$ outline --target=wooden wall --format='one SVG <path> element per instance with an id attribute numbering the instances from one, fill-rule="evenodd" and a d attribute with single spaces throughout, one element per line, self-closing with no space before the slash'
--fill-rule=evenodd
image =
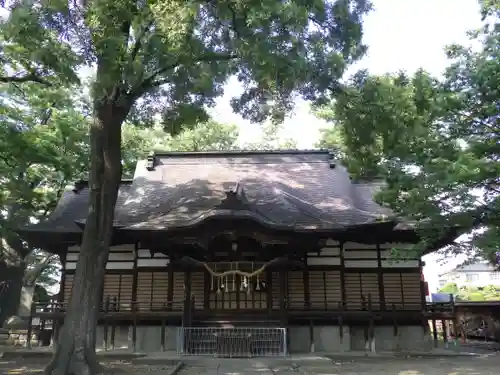
<path id="1" fill-rule="evenodd" d="M 375 309 L 380 307 L 380 300 L 379 285 L 377 275 L 377 273 L 371 272 L 367 273 L 355 272 L 345 273 L 345 284 L 346 304 L 346 308 L 355 310 L 367 307 L 368 300 L 371 296 L 372 306 Z"/>
<path id="2" fill-rule="evenodd" d="M 257 281 L 262 281 L 262 277 L 256 278 L 255 277 L 249 289 L 242 288 L 242 282 L 244 278 L 237 276 L 233 278 L 232 276 L 220 281 L 223 284 L 227 287 L 219 289 L 219 283 L 216 278 L 212 279 L 211 276 L 207 277 L 209 284 L 207 287 L 208 291 L 209 307 L 211 309 L 267 309 L 267 293 L 262 287 L 261 282 L 257 287 Z"/>
<path id="3" fill-rule="evenodd" d="M 133 280 L 133 274 L 106 274 L 104 280 L 103 292 L 102 293 L 103 301 L 108 301 L 112 304 L 113 308 L 130 308 L 132 300 Z"/>
<path id="4" fill-rule="evenodd" d="M 306 261 L 309 271 L 289 271 L 285 279 L 285 290 L 288 309 L 302 309 L 307 306 L 313 309 L 325 310 L 338 308 L 343 299 L 348 310 L 358 310 L 365 306 L 370 295 L 373 309 L 420 309 L 422 302 L 420 271 L 421 262 L 417 259 L 409 259 L 399 262 L 391 260 L 390 247 L 405 247 L 400 245 L 386 244 L 377 246 L 354 243 L 346 243 L 341 246 L 338 242 L 329 240 L 324 248 L 319 251 L 307 253 Z M 185 295 L 184 282 L 184 272 L 174 272 L 171 280 L 173 284 L 169 289 L 169 275 L 165 268 L 169 261 L 167 257 L 161 254 L 156 254 L 152 257 L 148 250 L 134 247 L 130 245 L 111 248 L 102 294 L 103 302 L 109 298 L 112 302 L 116 301 L 121 308 L 129 307 L 135 297 L 140 311 L 164 309 L 170 297 L 175 309 L 182 309 Z M 214 285 L 205 285 L 205 282 L 213 284 L 210 277 L 206 276 L 204 271 L 192 272 L 191 287 L 191 294 L 195 299 L 195 309 L 203 309 L 206 304 L 213 309 L 245 309 L 250 308 L 267 309 L 267 291 L 263 288 L 250 292 L 229 288 L 223 295 L 215 290 Z M 78 256 L 78 249 L 72 248 L 67 257 L 63 298 L 68 301 L 71 290 L 74 270 Z M 271 285 L 267 285 L 268 290 L 272 291 L 272 309 L 279 309 L 280 277 L 279 272 L 271 272 Z"/>
<path id="5" fill-rule="evenodd" d="M 342 301 L 340 270 L 313 270 L 315 269 L 309 271 L 309 284 L 310 306 L 313 309 L 333 309 L 338 308 L 338 303 Z"/>
<path id="6" fill-rule="evenodd" d="M 69 297 L 71 293 L 73 284 L 74 275 L 72 274 L 66 274 L 64 277 L 63 297 L 63 301 L 67 302 L 68 300 L 69 302 Z"/>
<path id="7" fill-rule="evenodd" d="M 146 271 L 141 270 L 137 274 L 137 295 L 136 299 L 138 303 L 138 310 L 159 310 L 164 309 L 168 300 L 168 273 L 159 271 L 158 272 Z"/>

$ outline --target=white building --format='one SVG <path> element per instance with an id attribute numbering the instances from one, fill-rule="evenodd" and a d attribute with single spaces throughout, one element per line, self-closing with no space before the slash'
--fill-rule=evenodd
<path id="1" fill-rule="evenodd" d="M 490 285 L 500 286 L 500 272 L 495 270 L 495 267 L 486 262 L 479 262 L 468 265 L 460 266 L 447 273 L 440 275 L 439 280 L 439 288 L 441 288 L 448 283 L 456 283 L 458 288 L 466 286 L 483 287 Z"/>

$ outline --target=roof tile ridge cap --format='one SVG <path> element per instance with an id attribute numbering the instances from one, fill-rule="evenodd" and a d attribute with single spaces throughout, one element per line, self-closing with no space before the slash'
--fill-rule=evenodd
<path id="1" fill-rule="evenodd" d="M 373 218 L 386 220 L 386 218 L 379 216 L 385 216 L 383 215 L 375 214 L 371 212 L 361 209 L 356 203 L 357 199 L 359 195 L 356 187 L 357 183 L 353 179 L 347 167 L 340 162 L 341 161 L 333 157 L 328 161 L 330 162 L 335 161 L 335 168 L 331 168 L 331 173 L 337 173 L 343 169 L 347 175 L 349 187 L 348 190 L 348 194 L 352 202 L 351 209 L 359 213 L 365 214 Z M 377 204 L 372 198 L 373 203 Z M 391 217 L 395 215 L 389 216 Z"/>
<path id="2" fill-rule="evenodd" d="M 310 148 L 308 149 L 280 149 L 260 150 L 238 149 L 221 151 L 221 150 L 192 151 L 170 151 L 158 149 L 153 150 L 153 151 L 157 157 L 170 157 L 174 158 L 186 156 L 216 156 L 214 157 L 223 156 L 256 155 L 281 155 L 292 154 L 297 155 L 324 154 L 328 154 L 328 149 L 320 149 Z"/>
<path id="3" fill-rule="evenodd" d="M 286 200 L 290 203 L 297 209 L 308 216 L 321 221 L 332 224 L 335 224 L 335 222 L 324 218 L 322 215 L 323 212 L 310 203 L 285 191 L 282 189 L 275 187 L 274 186 L 274 190 L 280 192 Z M 307 208 L 298 206 L 296 202 L 300 202 L 301 205 L 307 206 Z M 316 211 L 316 213 L 310 212 L 309 209 Z"/>
<path id="4" fill-rule="evenodd" d="M 240 211 L 245 211 L 249 212 L 253 216 L 260 216 L 266 221 L 270 223 L 279 224 L 274 220 L 272 220 L 269 216 L 265 214 L 261 211 L 253 200 L 249 200 L 247 196 L 243 185 L 239 179 L 238 181 L 234 193 L 236 193 L 236 198 L 244 205 L 246 209 Z M 221 208 L 214 207 L 215 210 L 220 210 Z"/>
<path id="5" fill-rule="evenodd" d="M 83 178 L 81 179 L 77 179 L 71 182 L 67 182 L 64 187 L 64 189 L 70 190 L 74 190 L 75 189 L 75 185 L 79 185 L 82 186 L 82 190 L 88 187 L 89 185 L 89 179 L 85 179 Z M 133 177 L 131 178 L 122 178 L 119 183 L 119 186 L 130 186 L 135 180 Z"/>
<path id="6" fill-rule="evenodd" d="M 396 220 L 398 219 L 398 215 L 394 213 L 391 215 L 387 215 L 383 214 L 375 213 L 362 209 L 356 204 L 355 203 L 357 199 L 353 199 L 353 209 L 361 213 L 367 214 L 369 216 L 374 217 L 378 219 L 389 220 L 395 220 L 398 222 L 400 222 Z M 351 198 L 358 198 L 358 194 L 354 183 L 351 183 L 351 187 L 350 192 Z M 387 208 L 385 207 L 380 205 L 372 199 L 371 198 L 372 203 L 382 208 Z"/>
<path id="7" fill-rule="evenodd" d="M 252 216 L 261 217 L 267 222 L 271 223 L 278 224 L 275 220 L 273 220 L 267 215 L 262 212 L 255 203 L 256 202 L 248 201 L 248 205 L 250 209 L 245 211 L 250 213 Z"/>
<path id="8" fill-rule="evenodd" d="M 392 220 L 398 223 L 402 222 L 397 214 L 393 212 L 391 215 L 379 214 L 364 210 L 360 208 L 355 203 L 357 199 L 353 199 L 354 206 L 353 208 L 357 211 L 382 220 L 387 221 Z M 351 185 L 350 194 L 351 198 L 358 198 L 360 195 L 358 190 L 356 186 L 364 185 L 368 185 L 370 182 L 365 182 L 360 184 L 356 182 L 354 182 L 350 178 L 350 187 Z M 370 198 L 371 202 L 376 205 L 382 208 L 388 208 L 381 205 L 374 201 L 373 197 Z M 391 212 L 393 211 L 389 209 Z"/>
<path id="9" fill-rule="evenodd" d="M 279 191 L 284 195 L 286 199 L 290 200 L 293 205 L 293 201 L 297 201 L 304 205 L 308 206 L 307 207 L 319 212 L 321 214 L 323 211 L 317 208 L 313 205 L 306 201 L 298 197 L 279 188 L 274 188 Z M 387 220 L 394 220 L 396 217 L 396 215 L 388 215 L 378 214 L 373 213 L 359 208 L 354 204 L 350 209 L 356 212 L 365 214 L 370 217 L 377 219 Z M 302 209 L 301 207 L 295 206 L 296 208 L 312 217 L 322 220 L 326 222 L 335 223 L 320 217 L 316 217 L 312 212 L 308 213 L 307 210 Z"/>

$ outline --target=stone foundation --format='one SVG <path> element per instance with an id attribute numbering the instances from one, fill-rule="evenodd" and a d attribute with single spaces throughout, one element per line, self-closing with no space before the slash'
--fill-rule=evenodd
<path id="1" fill-rule="evenodd" d="M 365 328 L 356 326 L 346 327 L 342 327 L 344 333 L 340 335 L 340 326 L 316 326 L 312 328 L 312 341 L 311 338 L 311 327 L 298 326 L 289 328 L 289 348 L 291 353 L 330 352 L 334 353 L 339 352 L 353 351 L 394 352 L 427 351 L 432 349 L 433 345 L 432 340 L 429 334 L 424 334 L 423 326 L 404 326 L 398 327 L 398 335 L 394 337 L 394 328 L 391 326 L 374 326 L 374 339 L 370 342 L 365 339 Z"/>
<path id="2" fill-rule="evenodd" d="M 136 347 L 138 352 L 161 352 L 161 327 L 157 326 L 137 326 L 136 333 Z M 119 326 L 115 328 L 114 345 L 114 349 L 133 349 L 132 331 L 133 331 L 131 326 Z M 165 351 L 176 351 L 177 335 L 177 327 L 171 326 L 167 326 L 165 329 Z M 96 336 L 96 348 L 99 350 L 105 350 L 105 330 L 103 326 L 98 326 Z M 108 327 L 108 336 L 107 349 L 109 350 L 113 349 L 111 345 L 111 327 Z"/>
<path id="3" fill-rule="evenodd" d="M 294 354 L 298 353 L 325 352 L 335 353 L 351 351 L 394 352 L 419 352 L 431 350 L 433 346 L 432 337 L 428 334 L 424 334 L 423 326 L 398 326 L 398 335 L 394 337 L 394 330 L 392 326 L 374 326 L 374 340 L 370 343 L 365 340 L 365 327 L 350 326 L 343 326 L 343 335 L 340 335 L 340 326 L 331 326 L 316 326 L 312 327 L 313 340 L 311 342 L 311 328 L 307 326 L 291 326 L 288 331 L 288 348 L 290 353 Z M 157 326 L 137 326 L 137 352 L 161 352 L 161 328 Z M 115 327 L 114 349 L 133 349 L 132 334 L 132 327 Z M 165 328 L 165 351 L 176 351 L 177 337 L 177 327 L 169 326 Z M 103 351 L 105 344 L 104 326 L 99 326 L 97 333 L 97 348 Z M 108 341 L 107 348 L 111 351 L 111 328 L 108 326 Z"/>

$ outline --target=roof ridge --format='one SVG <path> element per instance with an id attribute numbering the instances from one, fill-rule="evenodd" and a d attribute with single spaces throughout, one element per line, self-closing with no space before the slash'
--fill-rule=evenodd
<path id="1" fill-rule="evenodd" d="M 221 151 L 219 150 L 195 151 L 175 151 L 153 150 L 154 156 L 168 157 L 209 156 L 215 157 L 220 156 L 239 156 L 262 155 L 300 155 L 323 154 L 327 154 L 331 151 L 327 149 L 290 149 L 258 150 L 254 150 L 236 149 L 234 150 Z"/>
<path id="2" fill-rule="evenodd" d="M 83 189 L 89 185 L 89 180 L 87 179 L 81 179 L 73 181 L 67 184 L 67 189 L 71 189 L 75 192 L 81 191 Z M 120 184 L 121 185 L 130 185 L 133 183 L 133 179 L 121 179 Z"/>

